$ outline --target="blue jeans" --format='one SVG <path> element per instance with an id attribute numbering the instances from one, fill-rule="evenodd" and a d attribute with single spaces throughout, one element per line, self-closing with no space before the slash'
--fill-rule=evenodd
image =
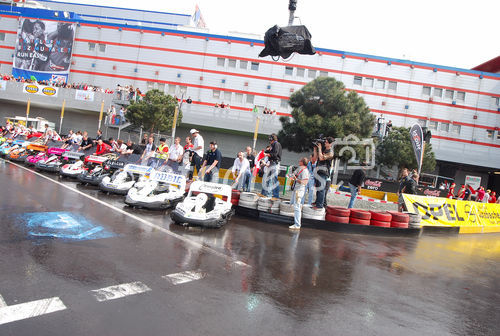
<path id="1" fill-rule="evenodd" d="M 315 206 L 318 208 L 325 208 L 327 205 L 326 197 L 328 190 L 329 186 L 328 177 L 327 175 L 319 175 L 319 173 L 317 178 L 321 180 L 316 181 L 318 186 L 317 185 L 316 199 Z"/>
<path id="2" fill-rule="evenodd" d="M 218 183 L 219 181 L 219 172 L 218 168 L 215 168 L 210 171 L 211 172 L 205 173 L 203 181 L 204 180 L 205 182 L 209 182 Z"/>
<path id="3" fill-rule="evenodd" d="M 279 163 L 272 163 L 268 168 L 268 174 L 264 175 L 262 183 L 262 194 L 265 196 L 270 196 L 272 187 L 272 197 L 279 198 L 280 185 L 278 179 L 279 167 Z"/>
<path id="4" fill-rule="evenodd" d="M 308 200 L 307 204 L 312 204 L 314 196 L 314 190 L 315 192 L 314 186 L 315 188 L 315 183 L 314 178 L 310 177 L 308 181 L 308 183 L 305 187 L 304 197 L 302 197 L 302 204 L 306 203 L 305 202 L 305 195 L 308 191 Z"/>
<path id="5" fill-rule="evenodd" d="M 303 186 L 296 186 L 296 188 L 293 192 L 292 197 L 292 199 L 294 207 L 294 224 L 297 228 L 301 226 L 301 216 L 302 204 L 305 194 L 305 187 Z"/>
<path id="6" fill-rule="evenodd" d="M 238 182 L 237 189 L 239 190 L 241 187 L 243 191 L 248 192 L 250 191 L 250 188 L 251 174 L 250 170 L 246 170 L 248 171 L 243 172 Z"/>
<path id="7" fill-rule="evenodd" d="M 351 193 L 351 196 L 350 201 L 348 207 L 348 208 L 352 208 L 356 199 L 358 190 L 358 187 L 355 186 L 350 183 L 349 184 L 350 189 Z"/>

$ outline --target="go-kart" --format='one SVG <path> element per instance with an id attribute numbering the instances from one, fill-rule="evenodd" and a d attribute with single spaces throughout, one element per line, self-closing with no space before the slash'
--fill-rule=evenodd
<path id="1" fill-rule="evenodd" d="M 197 226 L 209 228 L 219 228 L 226 224 L 231 217 L 233 213 L 231 200 L 232 192 L 231 186 L 222 184 L 213 183 L 198 181 L 194 181 L 191 185 L 188 195 L 182 202 L 177 204 L 176 208 L 171 213 L 171 217 L 174 222 L 178 224 L 190 226 Z"/>
<path id="2" fill-rule="evenodd" d="M 153 167 L 131 164 L 127 164 L 124 168 L 116 171 L 113 175 L 104 177 L 99 185 L 100 189 L 105 192 L 123 195 L 127 195 L 128 191 L 133 187 L 136 182 L 143 182 L 148 179 L 153 171 Z"/>
<path id="3" fill-rule="evenodd" d="M 108 170 L 105 169 L 105 163 L 109 161 L 117 158 L 117 154 L 108 154 L 100 156 L 90 155 L 85 158 L 84 165 L 84 171 L 77 176 L 78 180 L 82 183 L 91 185 L 98 186 L 104 177 L 109 175 Z"/>
<path id="4" fill-rule="evenodd" d="M 62 155 L 69 150 L 55 147 L 47 149 L 48 158 L 42 159 L 35 163 L 35 168 L 43 171 L 52 172 L 58 172 L 62 164 Z"/>
<path id="5" fill-rule="evenodd" d="M 0 154 L 1 156 L 5 156 L 9 154 L 10 151 L 14 150 L 23 146 L 27 146 L 27 142 L 24 140 L 10 140 L 12 141 L 7 140 L 5 143 L 0 146 Z"/>
<path id="6" fill-rule="evenodd" d="M 174 206 L 184 198 L 186 179 L 184 176 L 160 171 L 152 171 L 150 178 L 139 181 L 128 191 L 125 201 L 126 204 L 133 207 L 138 207 L 153 210 L 163 210 Z"/>
<path id="7" fill-rule="evenodd" d="M 81 152 L 72 152 L 70 151 L 65 153 L 64 152 L 62 165 L 59 171 L 59 174 L 64 177 L 70 177 L 75 178 L 84 171 L 84 160 L 85 154 Z"/>

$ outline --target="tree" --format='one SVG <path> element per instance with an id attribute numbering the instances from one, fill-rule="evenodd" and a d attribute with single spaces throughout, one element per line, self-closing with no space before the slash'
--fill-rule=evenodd
<path id="1" fill-rule="evenodd" d="M 178 104 L 177 99 L 169 95 L 166 95 L 160 91 L 155 89 L 147 92 L 142 100 L 132 103 L 127 110 L 127 120 L 137 127 L 142 127 L 152 133 L 158 131 L 162 132 L 171 129 L 175 112 L 175 108 Z M 182 119 L 182 114 L 179 110 L 178 121 L 179 123 Z"/>
<path id="2" fill-rule="evenodd" d="M 282 129 L 279 133 L 279 138 L 284 147 L 296 152 L 311 151 L 311 142 L 321 134 L 338 138 L 343 138 L 349 135 L 353 135 L 360 139 L 371 137 L 375 118 L 362 98 L 355 92 L 347 92 L 342 82 L 330 77 L 320 77 L 307 84 L 303 88 L 291 95 L 289 103 L 293 109 L 292 118 L 286 117 L 281 117 Z"/>
<path id="3" fill-rule="evenodd" d="M 377 163 L 390 167 L 397 165 L 400 170 L 402 168 L 417 169 L 417 162 L 411 142 L 409 129 L 402 127 L 395 127 L 378 145 L 376 151 L 376 159 Z M 425 144 L 424 156 L 422 166 L 422 171 L 433 171 L 436 165 L 435 156 L 431 144 Z"/>

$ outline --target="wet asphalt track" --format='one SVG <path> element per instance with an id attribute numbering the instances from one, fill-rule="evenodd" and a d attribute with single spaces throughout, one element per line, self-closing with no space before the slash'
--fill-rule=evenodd
<path id="1" fill-rule="evenodd" d="M 339 335 L 498 335 L 500 291 L 500 235 L 426 236 L 419 238 L 390 238 L 343 234 L 306 229 L 296 233 L 287 228 L 236 217 L 222 230 L 188 229 L 172 224 L 165 214 L 125 207 L 121 197 L 105 195 L 94 187 L 88 187 L 48 174 L 43 174 L 144 220 L 138 220 L 0 159 L 0 335 Z M 86 240 L 37 237 L 27 225 L 30 213 L 65 212 L 88 221 L 114 237 Z M 66 309 L 4 323 L 6 316 L 21 317 L 12 307 L 24 307 L 34 301 L 58 297 Z M 100 302 L 93 291 L 111 286 L 138 282 L 143 292 Z M 179 284 L 164 276 L 188 271 L 196 271 L 196 277 Z"/>

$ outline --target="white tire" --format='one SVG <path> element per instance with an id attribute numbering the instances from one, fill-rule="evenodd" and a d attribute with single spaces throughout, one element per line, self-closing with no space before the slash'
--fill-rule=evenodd
<path id="1" fill-rule="evenodd" d="M 305 214 L 307 214 L 311 216 L 315 216 L 319 217 L 320 216 L 324 216 L 326 211 L 324 208 L 320 209 L 312 209 L 314 208 L 310 205 L 304 205 L 302 211 Z"/>
<path id="2" fill-rule="evenodd" d="M 250 202 L 242 201 L 240 198 L 238 205 L 244 207 L 253 209 L 257 209 L 257 202 Z"/>
<path id="3" fill-rule="evenodd" d="M 272 208 L 264 207 L 257 206 L 257 209 L 260 211 L 269 212 L 272 210 L 270 209 Z"/>
<path id="4" fill-rule="evenodd" d="M 293 217 L 294 217 L 294 213 L 292 212 L 288 212 L 280 211 L 279 214 L 284 216 Z"/>
<path id="5" fill-rule="evenodd" d="M 257 202 L 259 198 L 259 197 L 257 194 L 249 192 L 241 192 L 240 195 L 240 200 L 246 202 Z"/>
<path id="6" fill-rule="evenodd" d="M 258 203 L 260 206 L 267 207 L 271 207 L 273 203 L 271 199 L 272 198 L 266 197 L 262 197 L 258 199 Z"/>
<path id="7" fill-rule="evenodd" d="M 282 211 L 283 212 L 288 213 L 293 213 L 294 211 L 294 206 L 288 201 L 282 201 L 280 204 L 280 215 Z"/>
<path id="8" fill-rule="evenodd" d="M 312 219 L 317 220 L 323 220 L 325 219 L 325 215 L 324 214 L 320 215 L 314 215 L 308 214 L 303 212 L 302 214 L 302 218 Z"/>

